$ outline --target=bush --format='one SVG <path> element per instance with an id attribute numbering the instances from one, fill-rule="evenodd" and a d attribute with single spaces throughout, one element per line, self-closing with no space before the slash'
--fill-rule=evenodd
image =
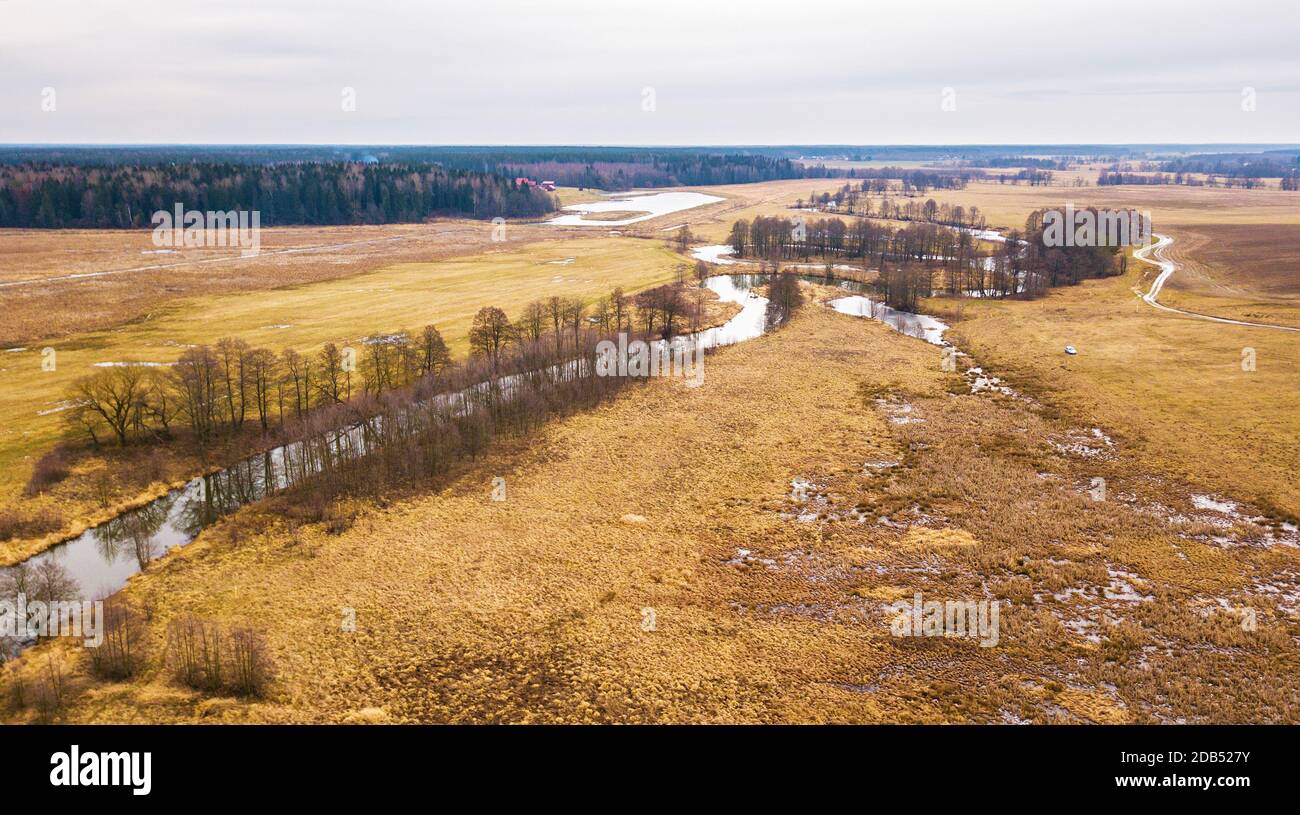
<path id="1" fill-rule="evenodd" d="M 248 626 L 237 626 L 230 630 L 228 640 L 228 689 L 241 696 L 258 697 L 263 696 L 272 676 L 272 665 L 264 638 L 259 632 Z"/>
<path id="2" fill-rule="evenodd" d="M 39 719 L 46 722 L 52 721 L 64 711 L 69 697 L 69 681 L 62 664 L 52 655 L 48 655 L 44 666 L 30 685 L 30 695 Z"/>
<path id="3" fill-rule="evenodd" d="M 18 711 L 26 708 L 29 702 L 30 695 L 25 678 L 15 669 L 10 669 L 4 683 L 4 694 L 10 709 L 14 711 Z"/>
<path id="4" fill-rule="evenodd" d="M 166 480 L 167 472 L 167 458 L 159 449 L 154 449 L 140 461 L 136 469 L 136 474 L 138 481 L 146 485 Z"/>
<path id="5" fill-rule="evenodd" d="M 174 620 L 169 624 L 167 634 L 167 663 L 177 681 L 184 685 L 198 690 L 211 691 L 219 690 L 222 684 L 222 677 L 220 653 L 221 631 L 216 623 L 191 614 Z"/>
<path id="6" fill-rule="evenodd" d="M 259 697 L 264 694 L 273 675 L 273 667 L 264 638 L 249 626 L 233 626 L 225 632 L 217 623 L 191 614 L 175 620 L 168 626 L 167 649 L 167 663 L 176 681 L 188 687 L 210 693 L 224 692 L 242 696 Z"/>
<path id="7" fill-rule="evenodd" d="M 43 508 L 28 516 L 19 515 L 16 511 L 10 510 L 0 511 L 0 541 L 18 538 L 35 538 L 60 529 L 63 525 L 63 518 L 56 510 Z"/>
<path id="8" fill-rule="evenodd" d="M 143 614 L 124 598 L 110 598 L 104 604 L 102 622 L 103 641 L 97 648 L 89 649 L 92 671 L 102 679 L 121 680 L 135 675 L 143 666 L 147 657 L 147 629 Z"/>
<path id="9" fill-rule="evenodd" d="M 25 496 L 32 497 L 65 480 L 70 474 L 71 468 L 71 454 L 64 446 L 57 446 L 43 456 L 36 464 L 25 488 Z"/>

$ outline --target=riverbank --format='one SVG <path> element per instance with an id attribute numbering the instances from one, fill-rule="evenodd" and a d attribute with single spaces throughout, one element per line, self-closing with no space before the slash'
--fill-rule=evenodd
<path id="1" fill-rule="evenodd" d="M 104 517 L 106 510 L 137 505 L 157 495 L 162 486 L 179 484 L 207 467 L 167 450 L 155 480 L 134 484 L 134 472 L 109 476 L 107 487 L 99 483 L 103 465 L 90 462 L 74 471 L 71 482 L 50 488 L 48 495 L 24 496 L 22 492 L 37 462 L 63 438 L 67 395 L 73 381 L 106 362 L 133 361 L 171 362 L 189 345 L 211 343 L 223 336 L 238 336 L 255 345 L 313 353 L 325 342 L 354 343 L 360 338 L 433 323 L 440 329 L 454 356 L 468 354 L 467 334 L 474 314 L 483 305 L 498 305 L 514 318 L 530 300 L 555 295 L 594 299 L 621 285 L 629 293 L 688 275 L 690 261 L 657 242 L 628 239 L 582 237 L 505 247 L 476 257 L 399 265 L 361 275 L 265 293 L 235 294 L 181 301 L 124 328 L 90 333 L 53 343 L 57 362 L 52 372 L 41 367 L 43 340 L 20 352 L 0 355 L 0 371 L 11 385 L 0 394 L 0 511 L 28 517 L 48 510 L 62 516 L 58 528 L 0 543 L 0 563 L 11 563 L 78 533 Z M 706 318 L 721 323 L 734 313 L 729 306 L 711 306 Z M 484 291 L 489 279 L 496 291 Z"/>
<path id="2" fill-rule="evenodd" d="M 942 350 L 866 320 L 808 305 L 782 330 L 711 354 L 701 388 L 663 379 L 629 391 L 600 409 L 554 422 L 528 444 L 495 449 L 439 492 L 360 507 L 349 529 L 310 523 L 291 530 L 273 516 L 246 509 L 158 562 L 125 593 L 152 613 L 148 630 L 157 655 L 164 647 L 166 622 L 186 612 L 257 625 L 267 636 L 279 676 L 263 702 L 206 696 L 174 686 L 157 658 L 140 678 L 120 684 L 78 678 L 67 721 L 472 721 L 947 722 L 1297 721 L 1297 679 L 1282 649 L 1298 625 L 1268 587 L 1287 579 L 1283 546 L 1218 545 L 1201 531 L 1207 511 L 1168 486 L 1095 502 L 1088 493 L 1091 477 L 1133 473 L 1129 450 L 1022 398 L 968 388 L 962 375 L 942 370 Z M 890 604 L 920 592 L 928 599 L 989 599 L 1003 602 L 998 645 L 984 648 L 971 638 L 892 637 Z M 1187 518 L 1174 523 L 1147 510 L 1153 501 L 1178 508 Z M 1245 633 L 1235 610 L 1256 608 L 1258 627 Z M 491 500 L 492 478 L 505 478 L 506 501 Z M 24 658 L 23 670 L 40 670 L 42 645 Z M 1087 456 L 1085 438 L 1105 455 Z M 354 612 L 355 632 L 340 624 Z"/>

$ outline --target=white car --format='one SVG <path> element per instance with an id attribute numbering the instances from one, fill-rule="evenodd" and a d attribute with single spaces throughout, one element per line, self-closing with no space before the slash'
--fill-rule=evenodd
<path id="1" fill-rule="evenodd" d="M 1066 346 L 1064 350 L 1066 354 L 1071 355 L 1076 355 L 1077 351 L 1074 346 L 1070 345 Z"/>

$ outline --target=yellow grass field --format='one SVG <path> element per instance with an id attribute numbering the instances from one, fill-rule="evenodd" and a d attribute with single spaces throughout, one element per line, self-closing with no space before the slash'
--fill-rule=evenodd
<path id="1" fill-rule="evenodd" d="M 670 281 L 689 263 L 657 241 L 577 235 L 524 245 L 503 244 L 503 248 L 470 257 L 394 265 L 371 272 L 280 289 L 188 298 L 159 305 L 147 318 L 108 330 L 83 333 L 60 339 L 36 339 L 25 350 L 0 354 L 0 373 L 9 385 L 0 392 L 0 505 L 16 503 L 34 461 L 54 444 L 63 431 L 60 412 L 72 381 L 94 371 L 96 364 L 119 362 L 171 363 L 186 345 L 210 343 L 224 336 L 240 336 L 253 345 L 311 351 L 328 341 L 343 344 L 402 329 L 417 331 L 430 322 L 440 328 L 454 356 L 466 353 L 469 322 L 481 306 L 498 305 L 514 318 L 530 300 L 556 295 L 595 299 L 620 286 L 630 291 Z M 42 370 L 42 348 L 55 348 L 57 369 Z M 43 498 L 24 501 L 29 508 L 40 508 Z M 0 542 L 0 553 L 13 545 Z"/>
<path id="2" fill-rule="evenodd" d="M 1148 289 L 1155 267 L 1132 261 L 1127 275 L 1054 291 L 1039 301 L 955 301 L 937 298 L 925 303 L 925 310 L 953 320 L 955 340 L 983 363 L 1010 375 L 1010 379 L 1043 392 L 1053 405 L 1070 415 L 1089 416 L 1140 452 L 1144 467 L 1247 501 L 1261 499 L 1293 516 L 1300 515 L 1300 451 L 1293 441 L 1300 436 L 1300 416 L 1293 406 L 1300 391 L 1300 341 L 1292 333 L 1203 322 L 1158 311 L 1141 302 L 1135 292 Z M 1253 372 L 1241 369 L 1245 348 L 1254 349 L 1257 365 Z M 1076 346 L 1078 357 L 1062 354 L 1065 345 Z"/>
<path id="3" fill-rule="evenodd" d="M 1080 207 L 1134 208 L 1151 212 L 1155 231 L 1162 232 L 1182 226 L 1211 226 L 1219 224 L 1300 224 L 1300 193 L 1268 189 L 1256 190 L 1162 186 L 1077 187 L 1061 185 L 1038 187 L 977 181 L 960 190 L 933 190 L 919 197 L 981 209 L 990 227 L 1022 229 L 1028 214 L 1037 209 L 1062 206 L 1071 202 Z M 678 220 L 690 222 L 692 230 L 704 240 L 717 243 L 725 239 L 733 222 L 741 218 L 751 219 L 757 215 L 791 215 L 788 208 L 801 198 L 805 200 L 813 193 L 833 192 L 850 179 L 799 179 L 691 189 L 727 197 L 729 201 L 680 213 Z M 1082 179 L 1096 178 L 1089 172 L 1081 172 Z"/>
<path id="4" fill-rule="evenodd" d="M 1138 469 L 1125 438 L 1102 459 L 1080 455 L 1059 444 L 1088 429 L 1025 399 L 970 393 L 964 378 L 942 371 L 938 348 L 811 304 L 784 330 L 710 356 L 701 389 L 662 379 L 632 390 L 605 407 L 553 423 L 531 442 L 497 449 L 433 495 L 394 496 L 385 509 L 361 507 L 353 527 L 332 535 L 316 525 L 291 532 L 265 507 L 247 508 L 157 563 L 126 592 L 150 613 L 151 665 L 134 681 L 107 684 L 84 675 L 84 655 L 64 642 L 32 650 L 6 679 L 36 681 L 49 660 L 64 660 L 72 675 L 66 721 L 577 722 L 1029 722 L 1296 721 L 1295 612 L 1269 592 L 1295 560 L 1277 549 L 1213 544 L 1180 486 Z M 248 621 L 265 630 L 278 672 L 272 690 L 261 702 L 206 696 L 174 685 L 160 657 L 167 621 L 191 611 L 225 622 Z M 976 598 L 1002 602 L 999 644 L 986 648 L 970 637 L 892 637 L 893 603 L 921 593 L 929 600 Z M 1099 473 L 1116 480 L 1111 499 L 1089 498 L 1088 481 Z M 508 501 L 489 500 L 491 480 L 500 475 L 509 485 Z M 1157 503 L 1189 514 L 1177 522 L 1149 511 Z M 1247 606 L 1257 613 L 1257 629 L 1245 632 L 1238 617 Z M 9 710 L 10 719 L 29 720 L 30 710 Z M 355 611 L 355 632 L 340 624 Z"/>
<path id="5" fill-rule="evenodd" d="M 1201 322 L 1154 310 L 1139 300 L 1156 270 L 1132 260 L 1126 275 L 1056 290 L 1038 301 L 927 300 L 921 309 L 950 321 L 949 338 L 1013 391 L 972 393 L 971 377 L 943 371 L 938 348 L 811 303 L 781 331 L 710 355 L 702 389 L 662 380 L 628 391 L 601 409 L 550 423 L 536 438 L 501 445 L 438 488 L 345 505 L 350 527 L 290 526 L 273 500 L 238 511 L 133 579 L 126 594 L 150 612 L 151 667 L 129 683 L 105 683 L 88 676 L 83 652 L 62 641 L 31 649 L 6 678 L 35 682 L 53 659 L 73 673 L 67 721 L 588 722 L 1300 722 L 1293 646 L 1300 620 L 1295 598 L 1296 549 L 1282 523 L 1300 521 L 1297 391 L 1300 345 L 1293 334 Z M 734 219 L 786 213 L 796 199 L 835 188 L 824 179 L 701 189 L 728 200 L 622 229 L 561 229 L 554 239 L 273 290 L 179 298 L 140 321 L 61 340 L 59 378 L 101 361 L 172 359 L 179 346 L 237 334 L 256 344 L 306 348 L 434 322 L 459 354 L 474 310 L 492 302 L 514 315 L 525 301 L 555 293 L 587 297 L 666 281 L 691 262 L 665 248 L 664 224 L 688 223 L 697 243 L 723 241 Z M 1273 238 L 1300 223 L 1277 192 L 1163 188 L 1004 188 L 984 184 L 945 194 L 965 206 L 984 200 L 991 226 L 1018 227 L 1030 209 L 1067 202 L 1152 209 L 1184 263 L 1161 299 L 1208 313 L 1294 318 L 1287 252 L 1270 253 Z M 277 668 L 271 692 L 260 701 L 207 696 L 175 685 L 162 663 L 167 622 L 188 611 L 264 630 Z M 921 593 L 928 599 L 1001 601 L 1000 645 L 983 649 L 974 639 L 891 637 L 892 604 Z M 9 494 L 17 493 L 30 455 L 53 442 L 58 414 L 34 418 L 31 401 L 0 396 L 0 418 L 27 432 L 0 437 Z M 35 350 L 0 357 L 24 389 L 53 406 L 61 391 L 40 377 Z M 509 501 L 488 500 L 496 476 L 508 481 Z M 35 711 L 13 707 L 0 716 L 30 722 Z M 345 609 L 356 610 L 357 631 L 341 630 Z M 1242 370 L 1244 349 L 1253 348 L 1256 370 Z"/>
<path id="6" fill-rule="evenodd" d="M 431 223 L 370 226 L 263 228 L 259 255 L 243 258 L 237 248 L 184 248 L 159 254 L 147 230 L 0 230 L 0 301 L 7 319 L 0 327 L 0 348 L 29 345 L 39 340 L 116 327 L 128 321 L 142 319 L 169 302 L 182 298 L 250 291 L 264 291 L 356 275 L 401 262 L 434 260 L 493 249 L 491 222 L 442 219 Z M 537 224 L 521 223 L 507 226 L 509 243 L 527 243 L 554 237 L 554 229 Z"/>
<path id="7" fill-rule="evenodd" d="M 1072 187 L 1056 186 L 1036 187 L 1004 185 L 983 182 L 971 184 L 964 190 L 936 190 L 924 197 L 967 207 L 977 206 L 986 217 L 990 226 L 1023 229 L 1026 216 L 1035 209 L 1063 206 L 1071 202 L 1080 207 L 1131 208 L 1151 211 L 1155 231 L 1160 232 L 1179 226 L 1222 224 L 1300 224 L 1300 193 L 1271 190 L 1251 190 L 1166 186 Z"/>

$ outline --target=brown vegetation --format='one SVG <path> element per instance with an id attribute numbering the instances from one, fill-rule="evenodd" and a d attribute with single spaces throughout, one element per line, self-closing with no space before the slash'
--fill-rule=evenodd
<path id="1" fill-rule="evenodd" d="M 1201 532 L 1184 488 L 1135 466 L 1122 437 L 1104 458 L 1084 456 L 1065 443 L 1080 426 L 1031 400 L 959 388 L 961 375 L 942 371 L 938 350 L 867 321 L 806 307 L 782 331 L 712 355 L 703 388 L 660 381 L 548 426 L 531 443 L 495 445 L 436 493 L 361 511 L 352 527 L 334 535 L 310 524 L 291 533 L 272 517 L 253 524 L 235 548 L 214 528 L 127 590 L 158 608 L 153 637 L 171 620 L 195 613 L 225 633 L 239 619 L 275 620 L 264 631 L 278 670 L 274 697 L 222 709 L 226 721 L 1035 721 L 1040 722 L 1295 721 L 1294 611 L 1267 588 L 1287 576 L 1287 552 L 1260 545 L 1260 530 L 1248 525 L 1229 531 L 1239 544 L 1225 547 Z M 893 638 L 886 605 L 919 592 L 936 599 L 992 597 L 1004 599 L 1000 644 L 985 649 L 969 638 Z M 89 690 L 62 714 L 69 720 L 201 720 L 209 711 L 201 697 L 163 694 L 168 677 L 148 671 L 111 696 Z M 1090 499 L 1086 485 L 1097 474 L 1111 482 L 1107 501 Z M 498 475 L 510 483 L 507 501 L 491 501 L 488 484 Z M 1178 508 L 1188 519 L 1175 522 L 1150 511 L 1154 504 Z M 356 629 L 339 629 L 340 608 L 355 610 Z M 1241 627 L 1244 607 L 1258 614 L 1256 630 Z M 191 662 L 204 663 L 200 637 Z"/>

